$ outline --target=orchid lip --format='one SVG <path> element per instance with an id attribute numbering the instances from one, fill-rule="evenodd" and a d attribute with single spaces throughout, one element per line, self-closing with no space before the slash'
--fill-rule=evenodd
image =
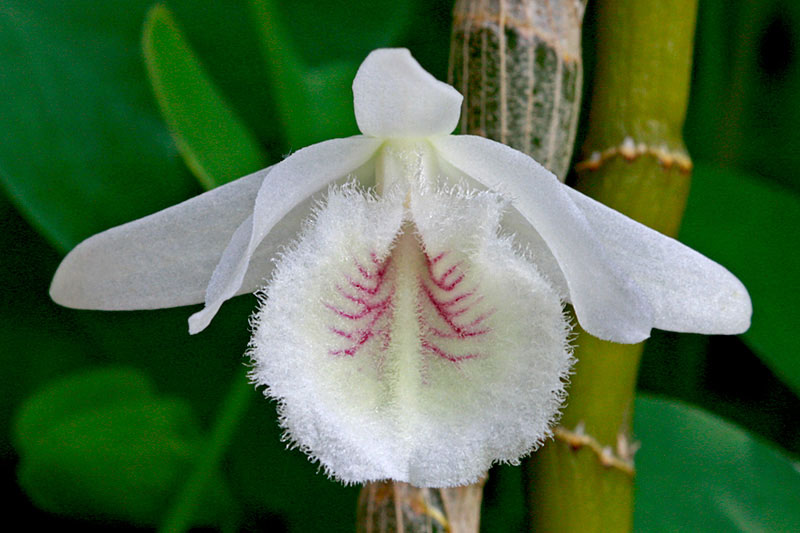
<path id="1" fill-rule="evenodd" d="M 452 486 L 476 480 L 496 460 L 511 461 L 540 444 L 559 408 L 572 358 L 567 340 L 569 328 L 558 293 L 500 232 L 499 223 L 507 204 L 496 193 L 424 186 L 428 179 L 398 185 L 378 198 L 351 186 L 332 190 L 303 235 L 282 258 L 262 294 L 249 353 L 254 366 L 250 377 L 278 402 L 286 438 L 312 453 L 332 476 L 348 483 L 390 478 L 406 480 L 420 486 Z M 412 175 L 426 172 L 424 153 L 400 152 L 390 156 L 416 169 Z M 522 427 L 523 431 L 494 432 L 494 424 L 504 420 L 507 427 Z M 432 461 L 451 474 L 430 477 Z M 494 408 L 480 405 L 491 397 Z M 511 422 L 521 415 L 527 424 Z M 358 450 L 356 462 L 349 451 Z"/>

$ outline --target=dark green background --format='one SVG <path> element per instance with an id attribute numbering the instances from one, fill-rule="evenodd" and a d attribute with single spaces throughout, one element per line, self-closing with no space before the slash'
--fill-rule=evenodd
<path id="1" fill-rule="evenodd" d="M 188 169 L 159 110 L 142 57 L 142 29 L 151 1 L 7 0 L 0 4 L 0 278 L 3 282 L 0 328 L 3 386 L 0 441 L 7 487 L 16 495 L 7 507 L 29 526 L 57 527 L 70 521 L 84 528 L 149 527 L 161 520 L 203 450 L 225 398 L 240 377 L 252 296 L 227 303 L 208 331 L 193 337 L 186 333 L 189 309 L 118 313 L 74 311 L 55 306 L 47 296 L 48 283 L 62 255 L 85 237 L 198 194 L 203 188 Z M 800 359 L 795 338 L 798 326 L 800 187 L 800 5 L 792 0 L 742 1 L 700 1 L 691 101 L 685 134 L 697 166 L 681 239 L 730 268 L 750 289 L 755 308 L 753 328 L 742 337 L 708 337 L 657 332 L 647 348 L 639 380 L 643 395 L 637 404 L 636 433 L 641 440 L 636 521 L 638 530 L 672 530 L 680 525 L 723 530 L 788 530 L 800 526 L 797 458 L 800 453 Z M 437 78 L 446 78 L 451 1 L 351 1 L 345 10 L 338 1 L 258 2 L 280 44 L 264 54 L 263 24 L 242 1 L 166 1 L 166 5 L 230 112 L 257 143 L 257 157 L 269 163 L 310 142 L 355 133 L 349 84 L 359 63 L 373 47 L 406 46 Z M 273 406 L 255 393 L 209 484 L 195 523 L 210 526 L 233 522 L 248 530 L 277 525 L 293 531 L 352 530 L 357 489 L 328 481 L 297 451 L 286 451 L 280 440 Z M 491 471 L 485 499 L 484 524 L 486 530 L 516 530 L 523 517 L 519 470 L 509 466 Z M 587 91 L 591 90 L 593 19 L 590 1 L 585 42 Z M 204 105 L 189 100 L 184 112 L 203 119 Z M 294 77 L 275 70 L 278 59 L 293 67 Z M 245 167 L 217 177 L 224 182 L 246 171 Z"/>

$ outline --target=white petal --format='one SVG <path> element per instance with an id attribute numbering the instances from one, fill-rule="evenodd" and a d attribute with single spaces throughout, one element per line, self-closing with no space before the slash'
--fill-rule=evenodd
<path id="1" fill-rule="evenodd" d="M 642 290 L 654 308 L 655 327 L 666 330 L 710 334 L 739 334 L 749 329 L 752 305 L 747 291 L 740 281 L 725 268 L 677 241 L 647 227 L 571 188 L 569 194 L 588 219 L 596 233 L 626 276 Z"/>
<path id="2" fill-rule="evenodd" d="M 380 49 L 371 52 L 361 65 L 353 83 L 355 114 L 360 131 L 366 135 L 382 138 L 423 138 L 451 133 L 458 124 L 462 97 L 453 87 L 437 80 L 420 66 L 407 49 Z"/>
<path id="3" fill-rule="evenodd" d="M 205 329 L 223 302 L 239 293 L 252 257 L 262 240 L 293 208 L 332 181 L 353 174 L 372 157 L 381 144 L 381 140 L 358 136 L 350 138 L 330 140 L 301 149 L 273 167 L 268 180 L 265 180 L 258 192 L 251 218 L 243 222 L 226 248 L 213 273 L 206 292 L 204 309 L 189 318 L 190 333 L 194 334 Z"/>
<path id="4" fill-rule="evenodd" d="M 485 185 L 459 170 L 444 159 L 428 140 L 420 141 L 409 141 L 387 141 L 381 149 L 378 165 L 381 184 L 385 187 L 395 184 L 404 187 L 423 184 L 438 184 L 477 192 L 489 190 Z M 501 225 L 505 233 L 514 235 L 514 242 L 534 258 L 537 268 L 560 293 L 566 296 L 568 292 L 566 281 L 555 258 L 542 238 L 533 226 L 513 206 L 503 210 Z"/>
<path id="5" fill-rule="evenodd" d="M 629 281 L 603 249 L 585 216 L 568 194 L 568 187 L 560 183 L 555 176 L 528 156 L 501 144 L 483 138 L 470 136 L 453 136 L 432 140 L 434 146 L 449 163 L 488 187 L 509 195 L 513 205 L 535 228 L 547 244 L 560 267 L 569 289 L 568 297 L 573 305 L 580 324 L 588 332 L 603 339 L 625 343 L 639 342 L 647 338 L 654 323 L 652 306 L 638 288 Z"/>
<path id="6" fill-rule="evenodd" d="M 496 461 L 514 462 L 544 440 L 564 396 L 564 378 L 572 361 L 566 342 L 568 327 L 559 297 L 532 265 L 514 252 L 510 240 L 496 235 L 503 204 L 494 193 L 470 194 L 428 190 L 408 196 L 410 220 L 403 217 L 404 195 L 395 190 L 377 201 L 350 190 L 333 193 L 295 249 L 281 258 L 254 322 L 255 330 L 250 353 L 255 365 L 252 375 L 280 405 L 281 422 L 289 438 L 322 464 L 329 474 L 348 483 L 389 478 L 422 486 L 455 486 L 475 481 Z"/>
<path id="7" fill-rule="evenodd" d="M 51 297 L 59 304 L 75 308 L 110 310 L 151 309 L 201 303 L 212 272 L 236 227 L 251 213 L 258 190 L 270 169 L 264 169 L 157 213 L 108 230 L 83 241 L 64 258 L 54 277 L 50 291 Z"/>
<path id="8" fill-rule="evenodd" d="M 515 243 L 532 257 L 538 269 L 548 280 L 550 284 L 567 299 L 569 293 L 566 281 L 557 261 L 539 233 L 520 213 L 515 207 L 511 206 L 504 210 L 501 226 L 505 232 L 514 236 Z M 442 158 L 440 154 L 434 150 L 439 173 L 437 177 L 439 181 L 454 186 L 465 186 L 469 189 L 477 191 L 489 190 L 486 186 L 459 170 Z"/>

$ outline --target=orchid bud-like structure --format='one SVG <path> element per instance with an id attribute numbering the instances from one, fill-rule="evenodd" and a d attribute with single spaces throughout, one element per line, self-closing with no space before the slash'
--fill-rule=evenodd
<path id="1" fill-rule="evenodd" d="M 189 318 L 190 333 L 203 331 L 227 298 L 257 290 L 261 302 L 252 320 L 251 379 L 276 400 L 286 437 L 321 464 L 329 475 L 346 483 L 389 479 L 438 488 L 476 482 L 494 462 L 515 462 L 546 440 L 565 396 L 565 383 L 571 367 L 570 324 L 563 307 L 569 302 L 582 328 L 601 339 L 631 344 L 647 339 L 652 328 L 686 332 L 734 334 L 748 329 L 752 308 L 746 288 L 723 267 L 670 238 L 648 228 L 560 183 L 553 174 L 524 154 L 485 138 L 451 135 L 459 120 L 462 95 L 426 72 L 404 48 L 374 50 L 361 65 L 353 85 L 356 120 L 363 135 L 323 142 L 300 150 L 275 165 L 150 216 L 103 232 L 81 243 L 63 260 L 50 287 L 53 300 L 69 307 L 107 310 L 150 309 L 204 303 L 204 308 Z"/>

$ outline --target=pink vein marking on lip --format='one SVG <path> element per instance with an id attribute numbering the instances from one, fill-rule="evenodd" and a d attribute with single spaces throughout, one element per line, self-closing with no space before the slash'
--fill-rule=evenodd
<path id="1" fill-rule="evenodd" d="M 481 295 L 476 297 L 476 289 L 469 290 L 448 298 L 437 298 L 436 289 L 444 293 L 452 293 L 466 277 L 466 272 L 459 271 L 463 262 L 459 261 L 449 267 L 441 274 L 437 276 L 434 272 L 434 266 L 446 256 L 448 252 L 443 252 L 432 258 L 426 255 L 427 273 L 431 283 L 427 283 L 421 276 L 418 280 L 418 287 L 428 303 L 447 327 L 443 329 L 435 326 L 421 313 L 418 318 L 422 332 L 421 345 L 425 350 L 451 362 L 457 362 L 478 357 L 481 355 L 473 352 L 463 355 L 457 355 L 447 351 L 431 341 L 431 337 L 454 340 L 474 338 L 489 334 L 492 328 L 480 326 L 493 312 L 484 313 L 465 324 L 460 323 L 455 319 L 471 310 L 484 299 Z M 448 279 L 458 273 L 453 280 Z"/>
<path id="2" fill-rule="evenodd" d="M 374 336 L 375 332 L 371 330 L 359 330 L 356 332 L 360 334 L 353 345 L 345 349 L 330 350 L 331 355 L 343 355 L 354 356 L 358 349 L 365 344 L 368 340 Z M 346 335 L 345 335 L 350 340 L 355 340 Z M 345 333 L 337 330 L 336 333 Z"/>
<path id="3" fill-rule="evenodd" d="M 446 280 L 459 269 L 462 264 L 461 260 L 448 268 L 444 273 L 437 277 L 434 273 L 434 265 L 440 261 L 447 254 L 443 252 L 432 259 L 426 255 L 426 261 L 429 278 L 438 288 L 446 292 L 450 292 L 454 289 L 463 281 L 465 274 L 462 272 L 453 280 L 448 283 Z"/>
<path id="4" fill-rule="evenodd" d="M 432 335 L 440 338 L 453 339 L 459 338 L 460 339 L 472 337 L 479 336 L 489 333 L 491 330 L 487 328 L 475 331 L 446 332 L 434 327 L 430 327 L 429 331 Z"/>
<path id="5" fill-rule="evenodd" d="M 376 283 L 375 287 L 368 287 L 356 281 L 349 277 L 345 278 L 347 279 L 351 286 L 372 296 L 374 296 L 379 291 L 381 286 L 380 282 Z"/>
<path id="6" fill-rule="evenodd" d="M 330 328 L 331 332 L 354 343 L 346 348 L 328 351 L 333 355 L 341 355 L 354 356 L 360 348 L 377 335 L 382 339 L 382 349 L 387 349 L 390 341 L 389 332 L 384 329 L 377 329 L 376 324 L 391 308 L 395 292 L 394 286 L 389 290 L 385 297 L 378 299 L 374 298 L 383 288 L 390 261 L 390 256 L 381 262 L 375 253 L 369 254 L 375 270 L 364 267 L 357 259 L 353 260 L 356 268 L 363 279 L 368 280 L 375 280 L 374 285 L 371 287 L 353 279 L 349 276 L 345 276 L 352 288 L 356 289 L 356 294 L 352 294 L 336 284 L 336 289 L 343 298 L 358 305 L 360 309 L 355 312 L 350 312 L 329 303 L 324 303 L 325 307 L 342 317 L 352 321 L 357 322 L 369 317 L 369 321 L 362 327 L 356 327 L 350 332 L 334 327 Z"/>
<path id="7" fill-rule="evenodd" d="M 331 355 L 345 355 L 354 356 L 358 349 L 378 333 L 383 339 L 382 348 L 387 349 L 390 339 L 387 339 L 388 331 L 382 329 L 376 330 L 374 326 L 383 315 L 388 307 L 388 305 L 375 314 L 375 315 L 369 323 L 366 328 L 358 329 L 351 333 L 346 332 L 337 328 L 331 328 L 331 331 L 356 343 L 346 349 L 330 350 Z"/>
<path id="8" fill-rule="evenodd" d="M 346 349 L 330 350 L 331 355 L 345 355 L 354 356 L 358 349 L 362 346 L 376 334 L 375 325 L 384 314 L 389 307 L 388 303 L 380 307 L 376 307 L 377 311 L 365 328 L 361 328 L 349 333 L 343 330 L 336 328 L 329 328 L 334 333 L 356 343 Z M 383 334 L 385 330 L 378 330 L 377 332 Z M 384 338 L 384 344 L 388 346 L 388 342 Z"/>
<path id="9" fill-rule="evenodd" d="M 478 357 L 478 354 L 457 355 L 453 355 L 443 350 L 437 346 L 431 343 L 424 338 L 421 342 L 422 347 L 432 352 L 438 356 L 452 362 L 459 362 L 465 360 L 473 359 Z"/>
<path id="10" fill-rule="evenodd" d="M 351 286 L 360 291 L 372 296 L 379 292 L 384 280 L 387 271 L 391 262 L 391 256 L 387 257 L 384 261 L 380 261 L 374 251 L 371 255 L 371 260 L 376 269 L 372 271 L 365 267 L 355 258 L 354 263 L 361 276 L 366 280 L 371 280 L 375 279 L 375 283 L 373 287 L 369 287 L 360 281 L 355 280 L 348 276 L 346 278 Z"/>
<path id="11" fill-rule="evenodd" d="M 338 308 L 328 303 L 324 303 L 325 307 L 329 309 L 338 315 L 344 318 L 351 320 L 359 320 L 367 316 L 377 309 L 379 309 L 388 305 L 388 302 L 385 301 L 380 305 L 365 307 L 359 312 L 353 313 L 349 313 Z"/>
<path id="12" fill-rule="evenodd" d="M 354 314 L 346 312 L 339 308 L 327 303 L 323 304 L 328 308 L 345 318 L 356 320 L 362 318 L 375 309 L 379 309 L 389 304 L 391 297 L 394 293 L 394 289 L 392 289 L 391 294 L 382 300 L 371 302 L 365 298 L 350 294 L 337 285 L 336 287 L 341 296 L 348 300 L 357 304 L 362 308 L 361 312 Z"/>
<path id="13" fill-rule="evenodd" d="M 468 329 L 477 325 L 489 315 L 481 315 L 470 323 L 465 325 L 460 325 L 455 323 L 454 318 L 468 311 L 476 301 L 469 304 L 462 309 L 455 311 L 450 310 L 439 301 L 435 296 L 432 291 L 424 282 L 420 281 L 419 285 L 425 295 L 439 316 L 453 332 L 456 336 L 462 338 L 464 337 L 475 336 L 473 332 L 468 331 Z M 488 333 L 488 329 L 483 333 Z"/>
<path id="14" fill-rule="evenodd" d="M 437 302 L 444 308 L 450 307 L 476 294 L 474 289 L 467 292 L 461 294 L 457 296 L 450 300 L 441 300 L 437 299 Z"/>
<path id="15" fill-rule="evenodd" d="M 382 278 L 385 274 L 391 262 L 391 256 L 389 256 L 382 262 L 373 251 L 370 253 L 371 261 L 376 268 L 374 272 L 365 267 L 356 259 L 354 259 L 354 264 L 361 275 L 366 279 L 373 279 L 377 274 L 377 277 Z"/>

